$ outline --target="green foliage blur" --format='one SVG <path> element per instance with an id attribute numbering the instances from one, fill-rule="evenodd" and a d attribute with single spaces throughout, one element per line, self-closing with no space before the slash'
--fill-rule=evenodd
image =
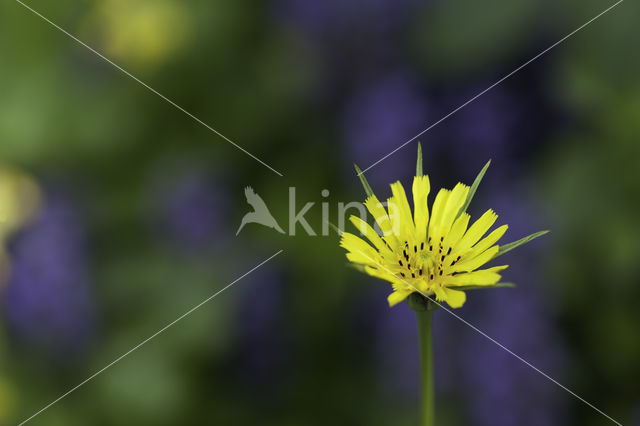
<path id="1" fill-rule="evenodd" d="M 34 418 L 30 423 L 46 425 L 148 425 L 198 424 L 323 425 L 417 425 L 417 399 L 385 391 L 372 345 L 385 345 L 383 337 L 371 331 L 376 313 L 387 310 L 382 284 L 362 277 L 347 266 L 336 235 L 310 237 L 298 226 L 295 237 L 250 224 L 236 237 L 241 217 L 249 210 L 242 190 L 251 185 L 287 230 L 289 187 L 295 187 L 298 211 L 306 202 L 316 202 L 306 218 L 318 234 L 322 227 L 321 203 L 328 203 L 330 220 L 337 221 L 337 203 L 362 200 L 364 195 L 352 167 L 354 160 L 343 130 L 345 94 L 367 81 L 361 73 L 347 79 L 350 68 L 377 69 L 403 64 L 428 93 L 443 99 L 453 87 L 477 88 L 461 99 L 424 117 L 422 129 L 609 6 L 604 1 L 561 2 L 524 0 L 478 2 L 463 0 L 417 2 L 390 49 L 402 58 L 358 63 L 360 48 L 339 56 L 283 18 L 283 2 L 179 0 L 87 0 L 82 2 L 29 0 L 28 5 L 124 69 L 119 70 L 15 1 L 0 4 L 0 165 L 18 170 L 39 186 L 44 201 L 59 188 L 73 200 L 83 237 L 82 256 L 92 313 L 74 321 L 88 321 L 89 335 L 77 350 L 25 342 L 6 319 L 0 341 L 0 424 L 20 423 L 282 248 L 282 253 Z M 545 96 L 545 106 L 531 111 L 547 118 L 547 131 L 519 130 L 541 136 L 514 158 L 494 161 L 488 173 L 503 178 L 485 181 L 477 193 L 521 183 L 534 193 L 540 226 L 552 229 L 535 266 L 542 299 L 556 310 L 552 326 L 565 348 L 562 383 L 625 425 L 640 420 L 640 310 L 640 228 L 636 222 L 640 189 L 640 72 L 638 4 L 626 1 L 504 83 L 517 94 L 524 90 Z M 218 224 L 204 241 L 183 241 L 171 233 L 166 205 L 179 180 L 195 172 L 219 192 L 208 205 Z M 435 187 L 470 181 L 488 158 L 456 155 L 465 147 L 428 148 L 447 139 L 454 122 L 446 121 L 420 138 L 425 149 L 425 168 Z M 564 420 L 552 424 L 603 425 L 606 419 L 559 388 L 552 395 L 566 405 Z M 440 399 L 439 415 L 443 425 L 476 424 L 458 409 L 466 396 L 454 392 Z M 276 174 L 130 77 L 128 72 L 284 175 Z M 413 174 L 416 143 L 384 161 Z M 418 132 L 394 137 L 380 153 L 391 151 Z M 280 301 L 265 318 L 259 306 L 277 296 Z M 395 178 L 372 169 L 369 175 L 391 183 Z M 389 187 L 373 184 L 375 191 L 385 196 Z M 188 211 L 180 230 L 195 221 Z M 506 149 L 519 149 L 521 140 L 511 140 Z M 11 238 L 3 235 L 3 245 L 11 247 Z M 8 297 L 0 309 L 11 311 Z M 11 251 L 8 247 L 8 270 L 11 275 Z M 266 332 L 258 326 L 267 317 Z M 46 325 L 47 316 L 33 320 Z M 34 294 L 40 300 L 56 296 Z"/>

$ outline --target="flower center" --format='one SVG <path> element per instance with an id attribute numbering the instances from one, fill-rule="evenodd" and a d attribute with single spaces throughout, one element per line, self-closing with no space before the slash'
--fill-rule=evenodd
<path id="1" fill-rule="evenodd" d="M 435 245 L 430 236 L 426 243 L 411 245 L 406 241 L 405 242 L 402 254 L 398 256 L 398 263 L 401 268 L 400 277 L 408 279 L 417 279 L 432 282 L 437 282 L 443 275 L 447 274 L 447 269 L 460 260 L 460 256 L 452 257 L 452 247 L 444 245 L 444 237 L 440 237 Z"/>

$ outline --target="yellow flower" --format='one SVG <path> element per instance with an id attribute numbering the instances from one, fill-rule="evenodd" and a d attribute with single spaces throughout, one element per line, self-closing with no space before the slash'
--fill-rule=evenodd
<path id="1" fill-rule="evenodd" d="M 412 192 L 414 205 L 412 211 L 402 184 L 398 182 L 391 184 L 392 197 L 388 199 L 386 209 L 371 191 L 365 179 L 360 175 L 369 196 L 364 203 L 379 227 L 380 233 L 359 217 L 351 215 L 350 220 L 370 243 L 353 234 L 344 232 L 341 237 L 341 246 L 347 250 L 347 259 L 358 266 L 363 272 L 391 283 L 394 291 L 387 299 L 391 307 L 408 298 L 411 293 L 416 292 L 428 297 L 435 296 L 436 301 L 445 302 L 453 308 L 462 307 L 467 297 L 463 290 L 470 289 L 512 285 L 497 284 L 501 278 L 500 272 L 506 269 L 507 265 L 478 269 L 497 256 L 547 232 L 543 231 L 524 238 L 501 248 L 497 243 L 507 229 L 508 225 L 503 225 L 484 236 L 499 217 L 490 209 L 469 226 L 471 217 L 465 211 L 489 163 L 482 170 L 472 187 L 459 183 L 451 190 L 441 189 L 436 196 L 430 213 L 427 198 L 431 188 L 428 176 L 422 176 L 421 154 L 419 150 L 418 175 L 413 179 Z"/>

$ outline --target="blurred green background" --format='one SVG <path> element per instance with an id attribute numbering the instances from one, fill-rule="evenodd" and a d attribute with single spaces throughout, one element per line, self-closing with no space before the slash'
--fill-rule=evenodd
<path id="1" fill-rule="evenodd" d="M 604 1 L 336 0 L 203 1 L 151 0 L 28 1 L 28 5 L 284 174 L 281 178 L 16 2 L 0 4 L 0 195 L 3 278 L 0 353 L 0 425 L 19 423 L 280 249 L 283 253 L 29 422 L 44 425 L 214 424 L 315 425 L 416 425 L 419 389 L 416 325 L 408 307 L 387 308 L 389 287 L 347 268 L 336 235 L 308 237 L 299 225 L 295 237 L 251 224 L 235 237 L 240 220 L 249 209 L 242 190 L 252 185 L 286 230 L 289 187 L 295 187 L 297 208 L 314 201 L 306 219 L 318 234 L 322 228 L 321 203 L 327 203 L 330 221 L 338 222 L 337 204 L 364 198 L 351 164 L 365 168 L 612 4 Z M 471 207 L 475 216 L 492 207 L 510 227 L 506 242 L 548 227 L 553 233 L 509 255 L 505 279 L 520 284 L 517 288 L 470 294 L 466 306 L 456 312 L 623 424 L 640 424 L 640 281 L 640 228 L 636 223 L 640 186 L 640 72 L 638 3 L 626 1 L 420 138 L 433 188 L 470 182 L 489 157 L 494 161 Z M 443 311 L 436 312 L 436 377 L 439 425 L 604 425 L 608 420 Z M 393 180 L 407 181 L 415 169 L 415 141 L 366 172 L 375 192 L 385 197 Z"/>

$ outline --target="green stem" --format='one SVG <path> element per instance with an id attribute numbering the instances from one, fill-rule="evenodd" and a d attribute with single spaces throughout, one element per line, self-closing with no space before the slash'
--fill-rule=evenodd
<path id="1" fill-rule="evenodd" d="M 422 404 L 422 417 L 421 426 L 435 426 L 435 420 L 434 388 L 433 373 L 432 331 L 432 322 L 433 312 L 429 310 L 416 311 L 418 324 L 420 347 L 421 371 L 422 397 L 421 406 Z"/>

